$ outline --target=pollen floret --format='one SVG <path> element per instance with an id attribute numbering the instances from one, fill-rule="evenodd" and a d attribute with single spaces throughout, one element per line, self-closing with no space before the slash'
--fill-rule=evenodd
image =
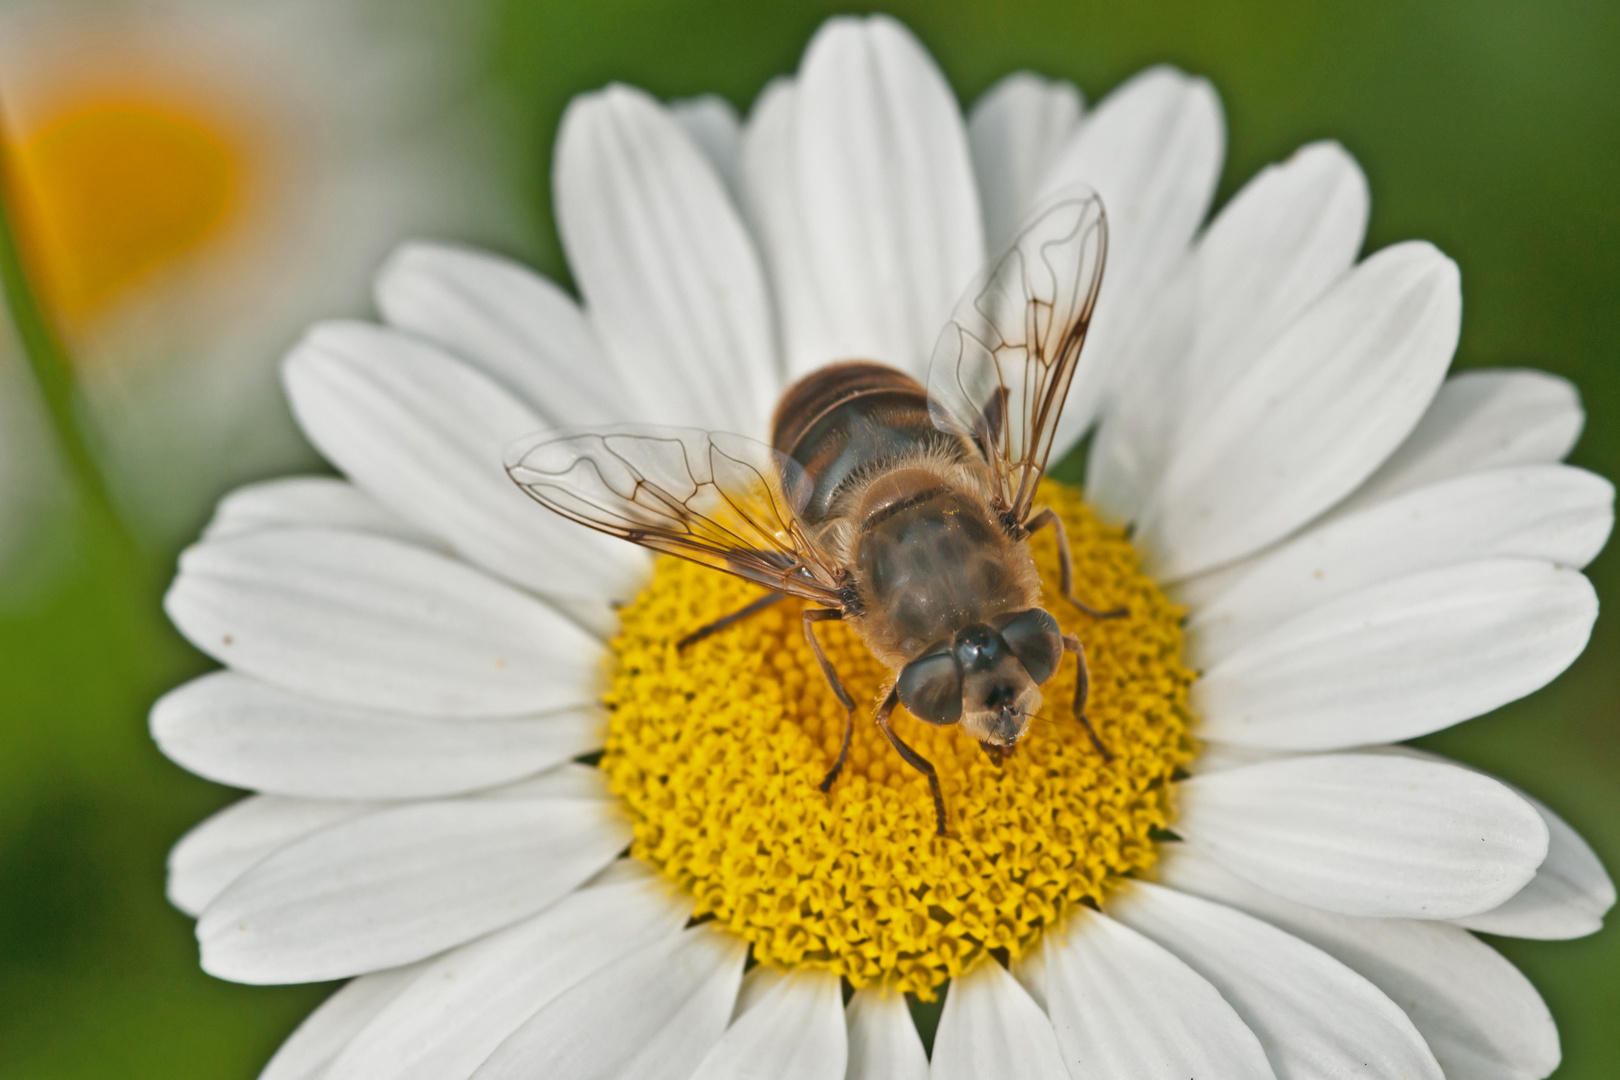
<path id="1" fill-rule="evenodd" d="M 622 630 L 612 647 L 609 732 L 602 767 L 634 818 L 633 852 L 691 892 L 696 917 L 711 917 L 749 941 L 761 963 L 831 969 L 857 987 L 882 981 L 925 998 L 991 949 L 1021 956 L 1066 909 L 1100 901 L 1114 884 L 1153 865 L 1153 832 L 1171 824 L 1170 779 L 1194 754 L 1187 697 L 1192 676 L 1181 661 L 1180 612 L 1143 573 L 1124 531 L 1099 523 L 1072 488 L 1047 480 L 1040 495 L 1067 525 L 1075 559 L 1077 594 L 1097 607 L 1127 606 L 1128 617 L 1100 622 L 1080 615 L 1057 594 L 1055 541 L 1047 530 L 1031 539 L 1050 611 L 1085 643 L 1092 681 L 1088 715 L 1114 760 L 1103 761 L 1069 708 L 1077 669 L 1070 661 L 1043 688 L 1045 703 L 1018 751 L 998 766 L 956 727 L 934 728 L 897 712 L 895 731 L 937 767 L 948 807 L 950 836 L 937 838 L 927 785 L 884 740 L 871 715 L 892 677 L 846 626 L 820 624 L 826 651 L 861 708 L 847 766 L 828 794 L 817 787 L 837 754 L 845 717 L 802 636 L 799 601 L 786 601 L 677 654 L 680 637 L 758 597 L 758 588 L 681 560 L 661 559 L 653 583 L 622 614 Z"/>

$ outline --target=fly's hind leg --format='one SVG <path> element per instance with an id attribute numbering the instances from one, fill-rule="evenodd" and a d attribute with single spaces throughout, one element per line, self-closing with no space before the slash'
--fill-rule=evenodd
<path id="1" fill-rule="evenodd" d="M 1107 610 L 1100 610 L 1085 603 L 1076 597 L 1073 590 L 1073 559 L 1064 524 L 1055 512 L 1048 507 L 1035 514 L 1024 527 L 1031 534 L 1046 526 L 1051 526 L 1056 534 L 1056 545 L 1058 550 L 1060 577 L 1060 589 L 1066 599 L 1084 613 L 1097 619 L 1112 619 L 1126 616 L 1129 610 L 1123 606 Z"/>
<path id="2" fill-rule="evenodd" d="M 1076 690 L 1073 702 L 1073 711 L 1075 716 L 1083 726 L 1093 746 L 1106 762 L 1112 762 L 1112 756 L 1106 748 L 1088 719 L 1085 710 L 1089 693 L 1089 672 L 1082 644 L 1074 634 L 1063 635 L 1063 643 L 1065 651 L 1073 653 L 1076 657 L 1078 666 Z"/>
<path id="3" fill-rule="evenodd" d="M 940 784 L 934 766 L 899 738 L 889 725 L 889 718 L 899 702 L 898 690 L 892 690 L 877 712 L 877 721 L 885 736 L 894 748 L 907 763 L 926 777 L 934 805 L 936 817 L 936 834 L 941 837 L 946 836 L 946 809 Z"/>
<path id="4" fill-rule="evenodd" d="M 740 609 L 718 619 L 681 638 L 676 644 L 676 652 L 682 652 L 688 647 L 737 622 L 752 616 L 785 599 L 788 594 L 777 592 L 770 592 Z"/>
<path id="5" fill-rule="evenodd" d="M 842 619 L 842 612 L 835 609 L 806 609 L 803 614 L 804 632 L 814 655 L 823 673 L 840 702 L 846 708 L 846 721 L 839 753 L 835 762 L 820 785 L 820 791 L 828 792 L 844 766 L 851 745 L 856 705 L 839 678 L 835 669 L 827 657 L 813 629 L 813 623 L 821 621 L 838 621 Z"/>

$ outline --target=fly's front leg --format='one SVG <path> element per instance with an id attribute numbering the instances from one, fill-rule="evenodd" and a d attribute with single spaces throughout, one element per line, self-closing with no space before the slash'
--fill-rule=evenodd
<path id="1" fill-rule="evenodd" d="M 1073 711 L 1075 716 L 1084 727 L 1093 746 L 1106 762 L 1112 762 L 1112 756 L 1101 741 L 1086 715 L 1085 710 L 1089 693 L 1089 672 L 1082 644 L 1074 634 L 1063 635 L 1063 643 L 1065 651 L 1073 653 L 1076 657 L 1078 666 L 1076 690 L 1073 702 Z"/>
<path id="2" fill-rule="evenodd" d="M 1078 599 L 1073 592 L 1073 559 L 1064 524 L 1052 509 L 1046 507 L 1033 516 L 1024 528 L 1031 534 L 1046 526 L 1051 526 L 1055 533 L 1058 552 L 1060 576 L 1060 589 L 1066 599 L 1084 613 L 1097 619 L 1112 619 L 1126 616 L 1129 610 L 1123 606 L 1104 611 L 1095 608 Z"/>
<path id="3" fill-rule="evenodd" d="M 749 617 L 762 611 L 786 598 L 787 593 L 773 592 L 759 598 L 740 609 L 703 626 L 680 639 L 676 644 L 676 652 L 681 652 L 691 645 L 738 621 Z"/>
<path id="4" fill-rule="evenodd" d="M 906 762 L 925 776 L 929 785 L 936 815 L 936 834 L 942 837 L 946 836 L 946 810 L 941 788 L 934 766 L 899 738 L 889 725 L 889 718 L 899 702 L 897 689 L 891 691 L 877 712 L 878 724 L 890 743 Z"/>
<path id="5" fill-rule="evenodd" d="M 820 784 L 820 791 L 828 792 L 844 766 L 851 745 L 856 705 L 842 684 L 836 671 L 825 654 L 813 627 L 813 623 L 821 621 L 838 621 L 842 619 L 842 612 L 835 609 L 806 609 L 803 614 L 803 625 L 806 638 L 819 665 L 839 701 L 846 708 L 846 721 L 840 751 L 834 764 Z"/>

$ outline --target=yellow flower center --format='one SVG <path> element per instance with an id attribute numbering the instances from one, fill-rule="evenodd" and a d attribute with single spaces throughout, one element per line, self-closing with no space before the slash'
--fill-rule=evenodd
<path id="1" fill-rule="evenodd" d="M 1128 617 L 1100 622 L 1080 614 L 1058 594 L 1055 542 L 1049 529 L 1031 539 L 1046 587 L 1046 608 L 1085 644 L 1092 681 L 1087 714 L 1113 759 L 1105 763 L 1071 712 L 1077 667 L 1069 657 L 1043 689 L 1044 704 L 1017 750 L 999 766 L 970 737 L 951 727 L 935 728 L 897 711 L 896 733 L 938 768 L 952 835 L 939 839 L 927 783 L 886 743 L 871 714 L 893 677 L 842 624 L 820 624 L 826 652 L 861 706 L 848 765 L 828 794 L 817 788 L 838 752 L 845 716 L 803 638 L 798 601 L 787 601 L 677 653 L 677 639 L 760 596 L 758 588 L 681 560 L 661 559 L 652 583 L 625 611 L 612 651 L 609 731 L 601 766 L 634 820 L 633 854 L 661 870 L 694 896 L 694 915 L 712 917 L 747 940 L 761 963 L 831 969 L 858 987 L 880 981 L 931 1000 L 938 986 L 993 949 L 1016 958 L 1073 905 L 1100 901 L 1122 877 L 1149 869 L 1155 858 L 1153 832 L 1171 821 L 1170 779 L 1193 755 L 1178 610 L 1143 573 L 1124 531 L 1099 523 L 1073 489 L 1047 480 L 1041 495 L 1066 524 L 1075 559 L 1077 595 L 1098 607 L 1128 606 Z"/>
<path id="2" fill-rule="evenodd" d="M 9 201 L 20 210 L 19 239 L 50 307 L 60 317 L 79 324 L 101 312 L 155 272 L 203 246 L 241 210 L 248 170 L 240 137 L 204 104 L 113 90 L 75 100 L 38 119 L 10 150 L 15 167 Z"/>

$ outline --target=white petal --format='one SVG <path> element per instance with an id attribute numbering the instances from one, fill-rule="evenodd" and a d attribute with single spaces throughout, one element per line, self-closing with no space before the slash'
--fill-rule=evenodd
<path id="1" fill-rule="evenodd" d="M 1109 902 L 1109 914 L 1175 953 L 1212 984 L 1260 1040 L 1278 1080 L 1442 1080 L 1442 1071 L 1410 1019 L 1371 982 L 1325 953 L 1264 922 L 1234 910 L 1174 890 L 1139 882 L 1128 887 Z"/>
<path id="2" fill-rule="evenodd" d="M 709 1050 L 719 1041 L 730 1018 L 741 978 L 746 946 L 739 938 L 700 925 L 631 953 L 560 995 L 510 1036 L 475 1075 L 475 1080 L 531 1080 L 536 1076 L 564 1080 L 688 1080 Z"/>
<path id="3" fill-rule="evenodd" d="M 1109 273 L 1120 291 L 1154 281 L 1182 254 L 1204 218 L 1217 182 L 1224 149 L 1224 126 L 1219 101 L 1209 83 L 1165 65 L 1140 71 L 1100 100 L 1048 170 L 1040 189 L 1045 196 L 1079 182 L 1093 187 L 1103 199 L 1110 221 Z"/>
<path id="4" fill-rule="evenodd" d="M 1354 265 L 1365 235 L 1369 206 L 1368 182 L 1354 159 L 1337 143 L 1321 142 L 1305 145 L 1284 162 L 1264 168 L 1227 203 L 1196 247 L 1199 272 L 1199 332 L 1193 367 L 1192 397 L 1219 394 L 1248 361 L 1259 355 Z"/>
<path id="5" fill-rule="evenodd" d="M 1484 558 L 1507 557 L 1539 560 L 1566 567 L 1583 568 L 1603 546 L 1614 524 L 1614 487 L 1608 481 L 1581 470 L 1554 464 L 1472 473 L 1410 491 L 1344 516 L 1336 515 L 1257 558 L 1250 570 L 1214 599 L 1198 607 L 1187 624 L 1189 660 L 1205 669 L 1295 616 L 1346 594 L 1415 572 Z"/>
<path id="6" fill-rule="evenodd" d="M 1416 573 L 1346 595 L 1298 616 L 1240 648 L 1205 672 L 1193 689 L 1201 737 L 1256 746 L 1291 749 L 1334 749 L 1416 737 L 1481 714 L 1540 688 L 1564 670 L 1583 650 L 1598 611 L 1592 585 L 1580 573 L 1529 560 L 1490 559 Z"/>
<path id="7" fill-rule="evenodd" d="M 1524 886 L 1548 852 L 1548 829 L 1534 808 L 1502 783 L 1458 766 L 1378 754 L 1343 754 L 1292 758 L 1200 775 L 1179 784 L 1176 832 L 1222 865 L 1263 888 L 1300 903 L 1345 914 L 1432 919 L 1454 918 L 1494 908 Z"/>
<path id="8" fill-rule="evenodd" d="M 1156 870 L 1163 884 L 1244 910 L 1318 947 L 1372 981 L 1408 1014 L 1449 1077 L 1477 1080 L 1539 1080 L 1553 1071 L 1560 1059 L 1559 1037 L 1551 1014 L 1529 981 L 1493 949 L 1456 927 L 1430 921 L 1358 918 L 1325 912 L 1289 902 L 1247 883 L 1182 845 L 1169 844 Z"/>
<path id="9" fill-rule="evenodd" d="M 848 1060 L 846 1080 L 927 1080 L 929 1067 L 927 1057 L 904 996 L 896 991 L 878 986 L 870 986 L 856 991 L 846 1010 L 848 1026 Z"/>
<path id="10" fill-rule="evenodd" d="M 1562 378 L 1531 370 L 1501 369 L 1463 372 L 1446 380 L 1412 433 L 1367 481 L 1316 523 L 1324 525 L 1419 488 L 1477 472 L 1557 463 L 1571 450 L 1585 420 L 1574 387 Z M 1178 601 L 1195 608 L 1221 594 L 1271 552 L 1261 551 L 1247 558 L 1176 583 L 1173 590 Z"/>
<path id="11" fill-rule="evenodd" d="M 789 972 L 777 980 L 729 1028 L 692 1074 L 710 1080 L 844 1080 L 848 1049 L 839 976 L 829 973 L 806 970 Z"/>
<path id="12" fill-rule="evenodd" d="M 1140 514 L 1143 502 L 1158 484 L 1174 450 L 1176 430 L 1183 419 L 1189 356 L 1196 342 L 1198 277 L 1196 261 L 1188 255 L 1155 287 L 1147 308 L 1131 338 L 1100 360 L 1089 348 L 1081 355 L 1081 372 L 1095 363 L 1107 362 L 1115 368 L 1109 381 L 1112 397 L 1099 423 L 1086 458 L 1085 493 L 1087 502 L 1115 523 L 1131 522 Z"/>
<path id="13" fill-rule="evenodd" d="M 1291 326 L 1221 394 L 1204 403 L 1178 442 L 1162 483 L 1144 509 L 1137 536 L 1156 561 L 1156 572 L 1167 579 L 1179 578 L 1232 561 L 1277 540 L 1325 510 L 1362 482 L 1411 431 L 1437 389 L 1456 344 L 1460 318 L 1460 292 L 1456 265 L 1425 242 L 1392 245 L 1365 261 Z"/>
<path id="14" fill-rule="evenodd" d="M 305 1019 L 280 1047 L 260 1075 L 258 1080 L 325 1080 L 331 1062 L 353 1038 L 421 975 L 423 965 L 412 965 L 354 979 L 336 991 Z"/>
<path id="15" fill-rule="evenodd" d="M 646 576 L 646 559 L 631 546 L 568 521 L 531 501 L 506 474 L 502 465 L 504 448 L 514 440 L 545 428 L 539 416 L 486 377 L 430 345 L 394 331 L 358 323 L 328 323 L 313 328 L 285 362 L 284 381 L 299 424 L 321 452 L 369 494 L 400 517 L 437 536 L 470 561 L 538 593 L 606 600 L 630 598 Z"/>
<path id="16" fill-rule="evenodd" d="M 924 379 L 933 344 L 960 294 L 985 259 L 979 204 L 964 127 L 950 88 L 924 48 L 905 27 L 884 15 L 861 19 L 838 17 L 824 23 L 808 46 L 798 77 L 790 152 L 805 255 L 826 320 L 814 324 L 798 317 L 797 298 L 782 292 L 788 370 L 796 375 L 832 360 L 861 358 L 890 363 Z M 778 272 L 779 286 L 790 279 Z"/>
<path id="17" fill-rule="evenodd" d="M 705 94 L 695 97 L 671 101 L 668 107 L 706 157 L 725 184 L 735 204 L 742 206 L 742 185 L 739 147 L 741 134 L 739 116 L 730 102 L 715 94 Z"/>
<path id="18" fill-rule="evenodd" d="M 462 1080 L 472 1074 L 513 1030 L 562 993 L 632 951 L 679 932 L 690 912 L 690 903 L 681 904 L 662 881 L 645 871 L 579 890 L 538 915 L 424 964 L 421 977 L 370 1021 L 335 1062 L 322 1080 Z"/>
<path id="19" fill-rule="evenodd" d="M 1485 912 L 1452 920 L 1455 924 L 1486 933 L 1541 940 L 1560 940 L 1586 936 L 1602 928 L 1603 917 L 1616 903 L 1616 887 L 1597 855 L 1575 829 L 1543 803 L 1516 786 L 1465 763 L 1408 745 L 1388 745 L 1369 748 L 1365 752 L 1391 755 L 1467 768 L 1504 785 L 1537 810 L 1549 832 L 1548 853 L 1530 882 L 1501 905 Z M 1216 765 L 1234 755 L 1215 753 Z M 1198 763 L 1212 756 L 1206 748 Z M 1240 763 L 1234 760 L 1227 767 Z"/>
<path id="20" fill-rule="evenodd" d="M 744 976 L 733 1010 L 731 1022 L 734 1026 L 740 1017 L 776 988 L 778 984 L 789 977 L 789 971 L 762 964 L 757 964 Z"/>
<path id="21" fill-rule="evenodd" d="M 179 575 L 164 600 L 167 614 L 194 645 L 232 667 L 282 687 L 331 702 L 431 716 L 518 715 L 589 704 L 602 647 L 598 641 L 542 603 L 451 559 L 389 540 L 350 533 L 284 529 L 193 546 L 181 555 Z"/>
<path id="22" fill-rule="evenodd" d="M 1069 1075 L 1050 1021 L 1015 978 L 993 960 L 985 959 L 950 984 L 934 1044 L 930 1071 L 931 1080 L 998 1080 L 1005 1077 L 1017 1077 L 1021 1080 L 1067 1080 Z"/>
<path id="23" fill-rule="evenodd" d="M 585 708 L 531 717 L 449 721 L 329 705 L 294 695 L 229 671 L 212 673 L 172 691 L 157 702 L 151 714 L 152 735 L 166 756 L 194 773 L 235 787 L 310 798 L 398 799 L 463 793 L 529 775 L 601 747 L 604 724 L 598 710 Z"/>
<path id="24" fill-rule="evenodd" d="M 1364 237 L 1368 206 L 1367 183 L 1355 161 L 1336 143 L 1315 143 L 1302 148 L 1285 162 L 1264 168 L 1227 203 L 1196 246 L 1187 275 L 1196 290 L 1196 338 L 1175 354 L 1174 362 L 1145 371 L 1141 360 L 1133 359 L 1134 372 L 1116 387 L 1116 398 L 1088 456 L 1087 495 L 1120 520 L 1132 520 L 1141 511 L 1141 501 L 1158 484 L 1175 431 L 1187 425 L 1284 330 L 1351 267 Z M 1148 324 L 1151 330 L 1165 320 L 1162 311 Z"/>
<path id="25" fill-rule="evenodd" d="M 1012 964 L 1009 970 L 1039 1007 L 1050 1015 L 1047 996 L 1049 976 L 1047 959 L 1049 951 L 1043 947 L 1038 947 L 1031 951 L 1027 952 Z M 1049 927 L 1043 934 L 1053 932 Z"/>
<path id="26" fill-rule="evenodd" d="M 1183 1080 L 1192 1076 L 1204 1080 L 1260 1080 L 1274 1075 L 1259 1041 L 1210 983 L 1165 949 L 1100 912 L 1080 910 L 1062 926 L 1044 933 L 1038 953 L 1042 958 L 1045 1005 L 1073 1080 Z"/>
<path id="27" fill-rule="evenodd" d="M 564 115 L 555 150 L 554 187 L 559 230 L 592 324 L 638 405 L 624 419 L 713 428 L 760 436 L 780 388 L 772 318 L 758 257 L 721 179 L 692 138 L 666 109 L 641 91 L 616 85 L 573 99 Z"/>
<path id="28" fill-rule="evenodd" d="M 1463 372 L 1448 379 L 1412 433 L 1347 501 L 1347 506 L 1364 506 L 1411 489 L 1468 472 L 1561 461 L 1575 444 L 1585 419 L 1575 387 L 1562 377 L 1534 370 L 1498 369 Z"/>
<path id="29" fill-rule="evenodd" d="M 1456 925 L 1509 938 L 1532 938 L 1538 941 L 1561 941 L 1597 933 L 1615 902 L 1615 883 L 1587 841 L 1541 800 L 1508 783 L 1514 793 L 1535 808 L 1547 826 L 1547 856 L 1530 882 L 1498 908 L 1456 919 Z M 1444 759 L 1410 746 L 1388 746 L 1386 752 L 1426 759 Z"/>
<path id="30" fill-rule="evenodd" d="M 1453 920 L 1460 926 L 1486 933 L 1541 940 L 1560 940 L 1586 936 L 1602 928 L 1603 917 L 1616 903 L 1616 887 L 1597 855 L 1575 829 L 1543 803 L 1516 786 L 1491 775 L 1491 779 L 1501 782 L 1538 811 L 1549 831 L 1548 853 L 1531 882 L 1501 905 L 1486 912 Z M 1469 769 L 1474 767 L 1410 746 L 1400 745 L 1375 748 L 1375 752 L 1448 764 Z"/>
<path id="31" fill-rule="evenodd" d="M 610 800 L 615 799 L 600 769 L 575 762 L 562 765 L 535 776 L 478 793 L 478 799 L 505 799 L 560 798 L 594 800 Z"/>
<path id="32" fill-rule="evenodd" d="M 1011 244 L 1016 226 L 1035 208 L 1035 198 L 1047 169 L 1080 124 L 1083 107 L 1082 93 L 1070 82 L 1042 77 L 1032 72 L 1022 71 L 1007 75 L 985 92 L 973 105 L 968 116 L 967 133 L 983 211 L 987 252 L 1000 252 Z"/>
<path id="33" fill-rule="evenodd" d="M 431 341 L 485 373 L 554 426 L 591 425 L 622 419 L 624 391 L 576 301 L 563 290 L 524 265 L 493 254 L 445 245 L 416 242 L 399 246 L 380 270 L 374 288 L 378 307 L 388 323 Z"/>
<path id="34" fill-rule="evenodd" d="M 1203 746 L 1194 760 L 1188 763 L 1187 770 L 1193 775 L 1223 771 L 1248 765 L 1297 756 L 1295 751 L 1250 747 L 1232 743 L 1210 741 Z"/>
<path id="35" fill-rule="evenodd" d="M 276 852 L 240 877 L 206 909 L 197 926 L 205 970 L 221 978 L 250 983 L 307 982 L 344 977 L 415 961 L 526 917 L 562 897 L 603 867 L 630 842 L 629 829 L 613 803 L 603 800 L 538 798 L 523 800 L 444 800 L 387 809 L 329 828 Z"/>
<path id="36" fill-rule="evenodd" d="M 1541 815 L 1550 833 L 1548 854 L 1530 883 L 1501 905 L 1489 911 L 1455 920 L 1459 925 L 1485 933 L 1542 940 L 1558 940 L 1586 936 L 1602 928 L 1603 917 L 1616 903 L 1616 888 L 1595 852 L 1567 822 L 1538 800 L 1515 788 Z"/>
<path id="37" fill-rule="evenodd" d="M 1159 285 L 1183 257 L 1212 200 L 1224 155 L 1224 126 L 1219 99 L 1208 82 L 1160 65 L 1137 74 L 1099 102 L 1047 172 L 1042 188 L 1045 195 L 1077 183 L 1088 184 L 1101 195 L 1109 223 L 1108 267 L 1085 349 L 1086 362 L 1069 393 L 1054 444 L 1054 457 L 1061 456 L 1090 426 L 1104 395 L 1134 345 Z"/>
<path id="38" fill-rule="evenodd" d="M 739 148 L 743 186 L 742 205 L 763 257 L 772 289 L 786 372 L 790 378 L 819 363 L 814 357 L 798 358 L 795 342 L 813 342 L 827 338 L 828 315 L 812 261 L 798 194 L 794 152 L 797 88 L 791 79 L 777 76 L 762 89 L 750 111 Z"/>
<path id="39" fill-rule="evenodd" d="M 212 518 L 202 535 L 204 540 L 218 540 L 266 529 L 313 527 L 372 533 L 426 546 L 435 546 L 434 538 L 396 517 L 345 480 L 328 477 L 288 477 L 249 485 L 236 489 L 220 501 Z"/>
<path id="40" fill-rule="evenodd" d="M 234 803 L 195 826 L 178 841 L 168 855 L 166 896 L 177 908 L 194 917 L 200 914 L 223 890 L 254 865 L 276 851 L 316 831 L 381 808 L 376 802 L 307 800 L 277 796 L 250 796 Z"/>

